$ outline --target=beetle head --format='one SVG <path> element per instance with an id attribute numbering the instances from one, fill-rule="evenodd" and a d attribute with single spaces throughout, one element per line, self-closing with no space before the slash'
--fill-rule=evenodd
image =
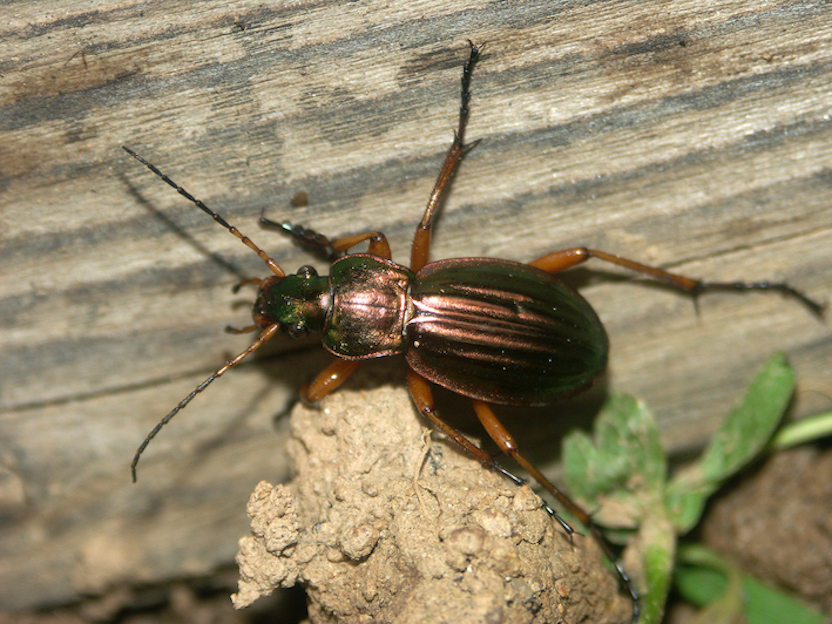
<path id="1" fill-rule="evenodd" d="M 253 317 L 256 324 L 263 328 L 278 324 L 293 337 L 300 337 L 322 331 L 331 305 L 329 276 L 319 276 L 313 267 L 303 265 L 296 274 L 283 277 L 272 276 L 266 279 L 261 283 L 253 311 Z"/>

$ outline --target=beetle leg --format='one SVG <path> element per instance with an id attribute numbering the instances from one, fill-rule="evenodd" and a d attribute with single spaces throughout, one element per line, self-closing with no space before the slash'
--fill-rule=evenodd
<path id="1" fill-rule="evenodd" d="M 435 409 L 433 395 L 428 381 L 413 370 L 409 370 L 407 374 L 407 385 L 414 403 L 419 411 L 435 426 L 449 437 L 466 452 L 486 467 L 500 473 L 518 485 L 525 485 L 526 481 L 510 472 L 495 461 L 491 455 L 471 441 L 455 428 L 443 420 Z M 543 501 L 543 508 L 558 521 L 571 539 L 574 529 Z"/>
<path id="2" fill-rule="evenodd" d="M 509 455 L 536 481 L 562 504 L 570 513 L 589 529 L 592 535 L 614 566 L 621 582 L 633 600 L 635 607 L 634 622 L 638 617 L 638 595 L 629 577 L 619 563 L 610 546 L 602 536 L 597 526 L 589 515 L 568 497 L 555 487 L 529 462 L 520 453 L 516 441 L 497 417 L 489 405 L 479 400 L 473 399 L 471 401 L 477 416 L 488 434 L 505 454 Z"/>
<path id="3" fill-rule="evenodd" d="M 526 481 L 518 477 L 504 468 L 494 460 L 493 456 L 472 442 L 460 432 L 442 419 L 435 410 L 433 397 L 429 382 L 415 371 L 409 370 L 407 377 L 408 388 L 417 409 L 438 428 L 474 458 L 488 468 L 499 472 L 518 485 L 525 485 Z M 550 507 L 544 501 L 543 506 L 545 510 L 559 522 L 567 534 L 571 537 L 575 530 Z M 565 495 L 558 493 L 556 497 Z M 571 504 L 577 509 L 577 505 Z"/>
<path id="4" fill-rule="evenodd" d="M 301 388 L 301 395 L 303 400 L 307 403 L 311 404 L 315 403 L 336 389 L 346 381 L 358 368 L 360 361 L 352 360 L 336 359 L 317 375 L 311 383 Z"/>
<path id="5" fill-rule="evenodd" d="M 535 468 L 519 453 L 519 448 L 515 440 L 494 413 L 488 404 L 472 398 L 472 404 L 477 416 L 488 434 L 498 446 L 502 452 L 510 456 L 536 481 L 558 500 L 568 511 L 582 523 L 589 526 L 592 522 L 590 516 L 564 494 L 556 488 Z"/>
<path id="6" fill-rule="evenodd" d="M 261 212 L 260 224 L 265 226 L 279 228 L 296 239 L 301 244 L 320 254 L 323 258 L 333 261 L 339 255 L 332 247 L 330 240 L 323 234 L 300 225 L 292 225 L 289 221 L 281 222 L 274 221 L 265 217 Z"/>
<path id="7" fill-rule="evenodd" d="M 368 253 L 390 260 L 392 259 L 389 244 L 384 234 L 378 232 L 373 231 L 341 238 L 335 240 L 331 243 L 336 252 L 342 252 L 364 241 L 369 241 Z"/>
<path id="8" fill-rule="evenodd" d="M 331 260 L 337 258 L 341 253 L 362 242 L 369 241 L 368 253 L 369 253 L 391 260 L 391 251 L 385 235 L 380 232 L 373 231 L 331 240 L 320 232 L 287 222 L 279 223 L 261 216 L 260 221 L 264 225 L 281 228 L 304 245 L 322 253 Z"/>
<path id="9" fill-rule="evenodd" d="M 429 198 L 425 212 L 416 230 L 412 244 L 410 268 L 415 272 L 419 270 L 428 262 L 432 224 L 433 217 L 439 206 L 445 189 L 460 161 L 470 148 L 464 144 L 464 135 L 469 115 L 470 88 L 471 76 L 475 64 L 479 57 L 481 48 L 469 41 L 470 49 L 470 55 L 464 66 L 461 82 L 461 102 L 458 126 L 452 143 Z"/>
<path id="10" fill-rule="evenodd" d="M 248 285 L 255 285 L 259 287 L 263 280 L 259 278 L 251 278 L 247 279 L 242 280 L 232 287 L 232 293 L 238 293 L 243 286 Z"/>
<path id="11" fill-rule="evenodd" d="M 593 537 L 615 568 L 620 581 L 633 601 L 634 607 L 633 622 L 637 622 L 639 615 L 639 597 L 631 580 L 618 561 L 610 546 L 603 537 L 591 517 L 570 499 L 556 488 L 520 454 L 515 440 L 502 424 L 487 404 L 477 400 L 472 400 L 475 411 L 487 432 L 503 451 L 511 456 L 539 483 L 562 504 L 574 516 L 589 529 Z M 418 410 L 437 427 L 473 457 L 487 467 L 500 472 L 518 484 L 524 484 L 523 480 L 513 475 L 497 463 L 490 454 L 472 442 L 456 429 L 441 419 L 434 407 L 434 402 L 429 382 L 413 370 L 407 372 L 407 384 L 412 398 Z M 571 537 L 574 530 L 548 506 L 544 502 L 544 507 L 564 528 Z"/>
<path id="12" fill-rule="evenodd" d="M 448 436 L 474 458 L 487 467 L 494 467 L 495 463 L 491 455 L 466 438 L 463 434 L 447 423 L 440 417 L 435 409 L 433 395 L 428 381 L 413 370 L 407 370 L 407 384 L 412 398 L 418 410 L 439 429 Z"/>
<path id="13" fill-rule="evenodd" d="M 556 273 L 580 264 L 594 257 L 606 262 L 618 265 L 635 272 L 647 275 L 657 280 L 666 282 L 695 296 L 709 290 L 729 290 L 733 291 L 760 290 L 774 290 L 795 298 L 817 315 L 821 317 L 824 306 L 787 284 L 780 282 L 707 282 L 646 265 L 601 251 L 582 247 L 551 252 L 528 263 L 550 273 Z"/>

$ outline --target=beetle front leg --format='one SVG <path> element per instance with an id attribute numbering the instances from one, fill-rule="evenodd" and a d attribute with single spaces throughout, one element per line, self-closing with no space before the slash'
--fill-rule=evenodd
<path id="1" fill-rule="evenodd" d="M 377 230 L 330 240 L 321 233 L 298 226 L 293 226 L 286 222 L 282 227 L 307 245 L 321 248 L 321 250 L 330 254 L 330 258 L 334 259 L 342 253 L 363 242 L 368 241 L 368 253 L 390 260 L 392 259 L 390 247 L 385 235 Z"/>
<path id="2" fill-rule="evenodd" d="M 280 223 L 261 216 L 260 222 L 265 225 L 280 228 L 295 238 L 298 242 L 319 252 L 332 262 L 342 253 L 361 242 L 369 241 L 368 253 L 391 260 L 391 251 L 385 235 L 381 232 L 373 231 L 331 240 L 323 234 L 317 231 L 287 222 Z"/>
<path id="3" fill-rule="evenodd" d="M 368 240 L 368 253 L 390 260 L 392 259 L 390 247 L 385 235 L 380 232 L 373 231 L 341 238 L 332 241 L 333 248 L 339 253 L 347 250 L 356 245 Z"/>
<path id="4" fill-rule="evenodd" d="M 723 290 L 738 292 L 750 290 L 774 290 L 798 300 L 816 315 L 821 316 L 825 307 L 786 283 L 778 282 L 708 282 L 667 271 L 601 251 L 582 247 L 578 247 L 552 252 L 532 261 L 529 264 L 550 273 L 556 273 L 581 264 L 593 257 L 606 262 L 620 266 L 635 272 L 647 275 L 654 279 L 668 283 L 679 289 L 696 296 L 706 291 Z"/>

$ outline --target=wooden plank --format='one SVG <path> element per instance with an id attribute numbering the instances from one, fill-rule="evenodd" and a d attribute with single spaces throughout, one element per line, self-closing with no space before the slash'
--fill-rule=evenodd
<path id="1" fill-rule="evenodd" d="M 286 475 L 271 417 L 287 407 L 297 384 L 326 359 L 281 339 L 276 359 L 255 363 L 217 383 L 154 443 L 138 487 L 129 486 L 126 464 L 146 431 L 227 356 L 246 348 L 246 337 L 224 337 L 222 327 L 249 322 L 228 289 L 242 277 L 265 274 L 259 259 L 118 149 L 129 144 L 241 228 L 291 271 L 310 259 L 278 235 L 256 229 L 260 211 L 335 235 L 378 229 L 388 234 L 397 261 L 407 262 L 411 235 L 452 135 L 467 37 L 487 47 L 475 77 L 469 140 L 482 139 L 462 165 L 436 232 L 433 257 L 494 256 L 526 261 L 553 249 L 581 244 L 710 279 L 785 279 L 817 299 L 828 302 L 832 287 L 832 22 L 827 4 L 814 2 L 582 2 L 294 2 L 271 7 L 255 2 L 99 2 L 95 7 L 72 0 L 53 13 L 32 2 L 5 7 L 0 40 L 0 219 L 2 351 L 0 381 L 3 533 L 0 604 L 19 608 L 65 600 L 126 580 L 148 581 L 210 569 L 233 554 L 235 536 L 245 531 L 244 504 L 256 480 Z M 631 391 L 653 406 L 671 449 L 700 445 L 766 357 L 783 349 L 798 371 L 797 417 L 828 407 L 832 361 L 829 326 L 774 294 L 703 296 L 697 314 L 688 298 L 663 289 L 605 279 L 608 267 L 593 265 L 573 278 L 607 324 L 613 347 L 607 387 Z M 130 545 L 98 578 L 87 570 L 127 537 Z M 177 541 L 189 526 L 211 526 L 206 542 L 190 547 Z M 290 207 L 293 194 L 308 191 L 309 206 Z"/>

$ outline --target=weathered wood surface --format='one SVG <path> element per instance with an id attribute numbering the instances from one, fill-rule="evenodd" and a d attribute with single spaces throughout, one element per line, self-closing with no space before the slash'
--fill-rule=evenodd
<path id="1" fill-rule="evenodd" d="M 0 8 L 0 314 L 1 472 L 0 606 L 18 608 L 66 600 L 118 584 L 202 573 L 234 556 L 236 538 L 246 532 L 245 501 L 258 480 L 285 477 L 280 425 L 272 419 L 290 404 L 296 386 L 326 358 L 281 340 L 278 358 L 249 364 L 215 384 L 149 448 L 137 486 L 131 486 L 126 464 L 148 429 L 227 356 L 245 348 L 247 338 L 222 335 L 225 324 L 245 325 L 247 314 L 228 290 L 242 276 L 265 273 L 256 256 L 121 151 L 121 143 L 134 147 L 268 249 L 290 271 L 309 260 L 280 235 L 256 229 L 260 210 L 336 235 L 378 228 L 389 235 L 396 260 L 407 262 L 411 235 L 455 127 L 460 71 L 468 38 L 488 45 L 475 77 L 469 139 L 483 139 L 464 161 L 436 232 L 433 257 L 494 256 L 527 261 L 549 250 L 584 244 L 682 272 L 720 280 L 783 278 L 823 302 L 832 299 L 832 12 L 827 2 L 483 2 L 234 2 L 172 2 L 66 3 L 50 12 L 43 3 L 17 3 Z M 797 416 L 828 407 L 832 358 L 830 326 L 775 294 L 703 296 L 698 316 L 688 298 L 665 289 L 596 278 L 611 271 L 596 264 L 576 278 L 608 327 L 613 347 L 607 386 L 640 395 L 654 408 L 671 449 L 701 444 L 759 366 L 774 350 L 785 350 L 798 372 Z M 289 200 L 300 189 L 309 193 L 309 206 L 291 209 Z"/>

